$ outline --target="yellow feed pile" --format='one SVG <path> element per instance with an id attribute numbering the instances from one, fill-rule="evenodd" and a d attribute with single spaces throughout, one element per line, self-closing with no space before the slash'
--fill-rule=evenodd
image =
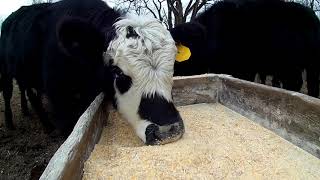
<path id="1" fill-rule="evenodd" d="M 105 128 L 100 141 L 96 146 L 90 157 L 85 164 L 83 179 L 90 180 L 101 179 L 179 179 L 183 180 L 188 179 L 287 179 L 320 179 L 320 160 L 297 147 L 268 130 L 254 123 L 248 119 L 219 104 L 199 104 L 194 105 L 178 107 L 186 127 L 186 132 L 181 140 L 176 142 L 160 146 L 144 146 L 142 142 L 138 139 L 128 124 L 116 113 L 112 113 L 108 121 L 109 123 Z"/>

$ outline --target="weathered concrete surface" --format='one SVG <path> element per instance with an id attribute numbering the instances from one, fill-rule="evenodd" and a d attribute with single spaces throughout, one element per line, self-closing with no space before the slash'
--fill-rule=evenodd
<path id="1" fill-rule="evenodd" d="M 220 76 L 218 75 L 210 75 L 206 74 L 204 75 L 200 75 L 184 77 L 175 77 L 174 80 L 174 84 L 172 93 L 173 95 L 174 103 L 179 106 L 186 105 L 201 103 L 211 103 L 218 102 L 218 95 L 222 85 L 220 80 Z"/>
<path id="2" fill-rule="evenodd" d="M 83 167 L 84 161 L 88 158 L 94 147 L 100 138 L 104 122 L 107 118 L 108 114 L 108 106 L 104 105 L 103 101 L 104 95 L 100 94 L 91 104 L 90 106 L 83 114 L 79 119 L 72 132 L 67 139 L 60 147 L 50 161 L 48 165 L 39 180 L 46 180 L 67 179 L 65 180 L 81 179 L 83 172 Z"/>

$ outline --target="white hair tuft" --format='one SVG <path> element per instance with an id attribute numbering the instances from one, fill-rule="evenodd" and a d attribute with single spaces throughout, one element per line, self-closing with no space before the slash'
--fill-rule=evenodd
<path id="1" fill-rule="evenodd" d="M 132 78 L 133 90 L 140 91 L 141 95 L 151 96 L 157 93 L 169 101 L 172 101 L 171 93 L 173 81 L 173 74 L 175 58 L 177 50 L 175 44 L 175 42 L 171 36 L 170 32 L 156 19 L 132 16 L 129 16 L 116 22 L 114 25 L 116 29 L 116 37 L 110 44 L 106 53 L 113 59 L 114 65 L 118 66 L 123 72 Z M 130 25 L 139 37 L 127 37 L 127 29 Z"/>

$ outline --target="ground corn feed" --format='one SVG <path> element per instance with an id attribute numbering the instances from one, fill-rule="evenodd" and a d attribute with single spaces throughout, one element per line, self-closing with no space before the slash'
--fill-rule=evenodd
<path id="1" fill-rule="evenodd" d="M 198 104 L 186 106 L 178 107 L 186 127 L 186 131 L 182 139 L 176 142 L 160 146 L 144 146 L 127 123 L 116 113 L 112 113 L 109 118 L 108 123 L 103 132 L 102 137 L 84 166 L 84 172 L 83 179 L 89 180 L 98 179 L 194 179 L 288 179 L 320 179 L 320 160 L 297 147 L 268 130 L 258 125 L 246 118 L 225 107 L 220 104 Z"/>

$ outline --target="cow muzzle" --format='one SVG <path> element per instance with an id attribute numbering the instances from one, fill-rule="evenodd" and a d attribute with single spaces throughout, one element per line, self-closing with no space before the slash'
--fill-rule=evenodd
<path id="1" fill-rule="evenodd" d="M 174 142 L 180 139 L 183 135 L 185 131 L 184 122 L 181 120 L 177 122 L 172 124 L 160 126 L 156 124 L 151 124 L 147 126 L 145 133 L 146 137 L 146 141 L 145 144 L 148 145 L 161 145 Z"/>

